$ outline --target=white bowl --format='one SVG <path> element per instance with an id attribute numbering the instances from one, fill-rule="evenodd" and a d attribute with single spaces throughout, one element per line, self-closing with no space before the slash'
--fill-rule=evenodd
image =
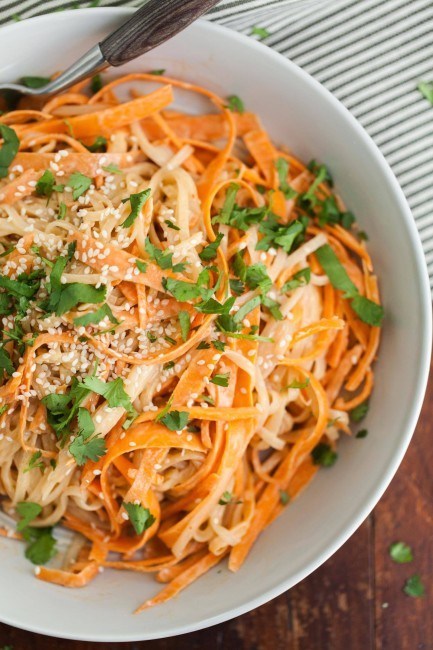
<path id="1" fill-rule="evenodd" d="M 37 581 L 19 543 L 0 539 L 0 620 L 12 625 L 52 636 L 93 641 L 131 641 L 165 637 L 203 628 L 239 615 L 281 594 L 311 573 L 345 542 L 376 504 L 400 464 L 418 418 L 426 384 L 430 355 L 431 329 L 431 301 L 425 263 L 414 222 L 400 187 L 380 152 L 348 111 L 330 94 L 297 66 L 254 40 L 202 20 L 159 49 L 124 67 L 121 72 L 166 67 L 170 74 L 208 86 L 223 95 L 237 93 L 250 109 L 258 113 L 275 141 L 286 144 L 306 162 L 313 157 L 328 164 L 343 197 L 370 236 L 369 246 L 379 278 L 387 316 L 376 374 L 376 384 L 366 424 L 370 434 L 365 440 L 349 439 L 341 441 L 339 462 L 330 470 L 322 470 L 309 487 L 260 538 L 240 572 L 231 575 L 224 562 L 169 603 L 133 617 L 132 609 L 161 588 L 148 576 L 107 570 L 83 590 L 70 590 Z M 1 28 L 0 51 L 0 80 L 13 80 L 25 74 L 47 74 L 66 66 L 131 13 L 128 9 L 103 8 L 57 13 Z"/>

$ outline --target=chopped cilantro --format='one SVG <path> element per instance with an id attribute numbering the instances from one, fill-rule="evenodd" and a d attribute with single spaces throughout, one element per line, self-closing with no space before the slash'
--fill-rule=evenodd
<path id="1" fill-rule="evenodd" d="M 0 124 L 0 134 L 3 139 L 3 143 L 0 149 L 0 178 L 5 178 L 8 173 L 9 167 L 18 152 L 20 141 L 15 131 L 10 127 L 4 124 Z"/>
<path id="2" fill-rule="evenodd" d="M 48 84 L 52 80 L 48 77 L 36 76 L 24 76 L 20 78 L 20 83 L 24 85 L 29 88 L 36 89 L 40 88 Z"/>
<path id="3" fill-rule="evenodd" d="M 124 173 L 122 171 L 117 164 L 111 163 L 109 165 L 103 166 L 102 167 L 103 170 L 109 173 L 114 174 L 120 174 Z"/>
<path id="4" fill-rule="evenodd" d="M 240 97 L 236 95 L 231 95 L 227 97 L 227 103 L 225 107 L 229 109 L 229 110 L 233 112 L 237 112 L 241 114 L 244 113 L 245 109 L 244 104 Z"/>
<path id="5" fill-rule="evenodd" d="M 100 74 L 95 74 L 92 78 L 90 82 L 90 89 L 93 95 L 94 94 L 95 94 L 101 90 L 103 86 L 103 82 L 102 78 Z"/>
<path id="6" fill-rule="evenodd" d="M 110 408 L 122 407 L 126 410 L 129 423 L 137 417 L 137 412 L 133 406 L 130 397 L 126 392 L 124 388 L 124 381 L 119 377 L 109 382 L 105 382 L 98 378 L 93 376 L 89 376 L 84 379 L 82 383 L 84 387 L 104 397 L 107 401 Z"/>
<path id="7" fill-rule="evenodd" d="M 129 215 L 126 219 L 121 225 L 123 228 L 127 228 L 131 227 L 138 216 L 139 216 L 140 212 L 150 196 L 151 189 L 149 188 L 141 192 L 135 194 L 131 194 L 127 200 L 130 200 L 131 211 Z"/>
<path id="8" fill-rule="evenodd" d="M 223 506 L 228 505 L 234 505 L 242 503 L 242 501 L 240 500 L 236 500 L 232 493 L 228 491 L 224 491 L 218 503 Z"/>
<path id="9" fill-rule="evenodd" d="M 187 412 L 172 410 L 174 411 L 169 411 L 158 420 L 170 430 L 173 431 L 180 431 L 185 428 L 187 424 L 189 416 Z"/>
<path id="10" fill-rule="evenodd" d="M 72 188 L 73 192 L 72 194 L 73 200 L 76 200 L 89 189 L 92 183 L 92 179 L 79 172 L 73 172 L 69 178 L 67 185 Z"/>
<path id="11" fill-rule="evenodd" d="M 280 489 L 279 492 L 280 500 L 281 504 L 285 506 L 286 505 L 289 503 L 290 499 L 290 497 L 287 491 L 283 490 Z"/>
<path id="12" fill-rule="evenodd" d="M 146 273 L 148 264 L 144 262 L 141 260 L 137 259 L 136 258 L 135 263 L 140 272 L 145 273 Z"/>
<path id="13" fill-rule="evenodd" d="M 357 432 L 355 437 L 358 439 L 362 439 L 368 436 L 368 430 L 366 429 L 362 429 Z"/>
<path id="14" fill-rule="evenodd" d="M 20 532 L 27 543 L 27 547 L 25 553 L 26 558 L 35 564 L 40 565 L 44 564 L 52 558 L 56 551 L 55 546 L 56 542 L 51 533 L 52 528 L 37 528 L 29 526 L 30 522 L 37 518 L 42 511 L 42 507 L 39 504 L 31 502 L 19 502 L 16 507 L 16 511 L 20 517 L 17 527 L 17 531 Z"/>
<path id="15" fill-rule="evenodd" d="M 173 252 L 167 250 L 163 251 L 151 243 L 149 238 L 147 237 L 145 241 L 145 249 L 149 256 L 152 261 L 155 261 L 158 266 L 163 270 L 170 269 L 176 272 L 180 272 L 185 269 L 185 264 L 178 264 L 174 266 L 172 265 Z"/>
<path id="16" fill-rule="evenodd" d="M 383 319 L 383 308 L 378 304 L 359 294 L 358 290 L 349 277 L 346 271 L 333 250 L 329 244 L 325 244 L 316 251 L 317 258 L 329 279 L 333 287 L 344 292 L 343 297 L 350 300 L 352 309 L 357 313 L 361 320 L 372 326 L 380 327 Z"/>
<path id="17" fill-rule="evenodd" d="M 19 502 L 16 507 L 16 511 L 20 517 L 20 520 L 17 525 L 17 531 L 20 532 L 24 530 L 28 525 L 32 521 L 37 518 L 42 511 L 42 507 L 38 504 L 33 502 Z"/>
<path id="18" fill-rule="evenodd" d="M 311 454 L 314 464 L 323 466 L 324 467 L 330 467 L 334 464 L 338 457 L 338 454 L 326 443 L 320 443 L 312 450 Z"/>
<path id="19" fill-rule="evenodd" d="M 166 69 L 156 69 L 151 71 L 150 70 L 150 74 L 155 76 L 159 76 L 164 75 L 164 74 L 166 71 Z"/>
<path id="20" fill-rule="evenodd" d="M 311 271 L 310 267 L 305 267 L 307 268 L 302 269 L 293 275 L 293 277 L 282 286 L 281 290 L 283 293 L 294 290 L 299 287 L 304 286 L 310 282 L 311 276 Z"/>
<path id="21" fill-rule="evenodd" d="M 42 451 L 38 451 L 31 455 L 31 457 L 29 463 L 27 467 L 24 471 L 24 473 L 26 473 L 34 469 L 40 469 L 42 473 L 45 467 L 44 463 L 40 460 L 42 456 Z"/>
<path id="22" fill-rule="evenodd" d="M 92 324 L 99 324 L 107 316 L 110 322 L 116 325 L 120 323 L 114 316 L 111 309 L 108 304 L 104 304 L 104 305 L 94 312 L 83 315 L 74 319 L 74 324 L 80 326 L 86 326 Z"/>
<path id="23" fill-rule="evenodd" d="M 249 300 L 241 306 L 239 310 L 235 313 L 234 318 L 235 323 L 241 323 L 248 313 L 249 313 L 259 306 L 261 302 L 261 296 L 255 296 Z"/>
<path id="24" fill-rule="evenodd" d="M 251 30 L 250 34 L 258 36 L 261 39 L 267 38 L 270 34 L 270 32 L 265 28 L 257 26 L 254 26 Z"/>
<path id="25" fill-rule="evenodd" d="M 209 261 L 214 259 L 217 255 L 217 250 L 224 236 L 222 233 L 219 233 L 214 241 L 210 244 L 203 248 L 199 255 L 200 259 L 204 261 Z"/>
<path id="26" fill-rule="evenodd" d="M 87 409 L 80 407 L 77 413 L 78 429 L 78 433 L 69 447 L 70 452 L 76 461 L 77 465 L 81 466 L 85 464 L 88 459 L 95 462 L 107 452 L 105 440 L 97 436 L 91 437 L 95 431 L 95 427 L 90 413 Z"/>
<path id="27" fill-rule="evenodd" d="M 350 417 L 354 422 L 358 422 L 362 420 L 366 415 L 369 409 L 369 403 L 368 399 L 367 399 L 356 407 L 350 411 Z"/>
<path id="28" fill-rule="evenodd" d="M 176 231 L 180 231 L 180 228 L 170 220 L 165 220 L 164 222 L 167 226 L 167 227 Z"/>
<path id="29" fill-rule="evenodd" d="M 407 579 L 403 588 L 404 593 L 409 596 L 414 598 L 421 597 L 425 594 L 425 588 L 423 584 L 419 575 L 415 574 Z"/>
<path id="30" fill-rule="evenodd" d="M 195 309 L 201 313 L 214 314 L 225 315 L 229 313 L 235 301 L 235 297 L 230 297 L 223 303 L 219 302 L 213 298 L 209 298 L 208 300 L 202 302 L 195 305 Z"/>
<path id="31" fill-rule="evenodd" d="M 429 103 L 433 105 L 433 83 L 431 82 L 422 82 L 418 84 L 417 88 L 419 91 L 423 96 L 423 97 L 429 101 Z"/>
<path id="32" fill-rule="evenodd" d="M 198 350 L 205 349 L 210 349 L 211 346 L 210 343 L 209 343 L 205 341 L 201 341 L 197 347 Z"/>
<path id="33" fill-rule="evenodd" d="M 216 385 L 223 387 L 228 387 L 230 375 L 229 371 L 228 373 L 215 374 L 210 380 L 210 382 Z"/>
<path id="34" fill-rule="evenodd" d="M 154 516 L 151 514 L 149 509 L 144 507 L 140 504 L 123 502 L 123 506 L 127 513 L 130 521 L 137 535 L 141 535 L 144 531 L 151 527 L 156 520 Z"/>
<path id="35" fill-rule="evenodd" d="M 178 312 L 178 316 L 181 332 L 182 340 L 187 341 L 190 328 L 191 324 L 189 312 L 184 310 Z"/>
<path id="36" fill-rule="evenodd" d="M 279 189 L 284 195 L 286 199 L 291 199 L 295 197 L 297 193 L 289 184 L 287 180 L 288 173 L 289 169 L 289 163 L 285 158 L 279 157 L 275 163 L 275 166 L 277 170 L 279 182 Z"/>
<path id="37" fill-rule="evenodd" d="M 395 562 L 400 564 L 404 563 L 408 563 L 413 561 L 413 555 L 411 547 L 403 542 L 394 542 L 389 548 L 389 552 L 391 559 Z"/>
<path id="38" fill-rule="evenodd" d="M 271 247 L 281 247 L 286 253 L 290 253 L 297 246 L 304 241 L 304 237 L 307 224 L 307 221 L 300 219 L 294 221 L 287 225 L 280 223 L 275 215 L 269 214 L 259 225 L 259 231 L 263 236 L 256 246 L 256 250 L 262 250 L 267 251 Z"/>
<path id="39" fill-rule="evenodd" d="M 54 191 L 61 192 L 65 189 L 63 184 L 57 185 L 55 179 L 54 175 L 51 170 L 46 170 L 37 182 L 35 187 L 35 191 L 38 196 L 44 196 L 49 199 Z"/>
<path id="40" fill-rule="evenodd" d="M 245 289 L 245 287 L 244 283 L 240 280 L 231 278 L 229 281 L 230 288 L 232 293 L 236 296 L 238 296 L 242 295 Z"/>
<path id="41" fill-rule="evenodd" d="M 92 153 L 105 152 L 107 148 L 107 138 L 104 136 L 97 136 L 92 144 L 84 146 Z"/>
<path id="42" fill-rule="evenodd" d="M 286 387 L 289 389 L 304 389 L 308 387 L 310 383 L 310 379 L 307 377 L 303 382 L 295 380 L 294 380 Z"/>
<path id="43" fill-rule="evenodd" d="M 67 207 L 65 203 L 64 202 L 60 202 L 58 211 L 57 218 L 59 220 L 63 220 L 66 216 L 67 211 Z"/>
<path id="44" fill-rule="evenodd" d="M 221 351 L 219 352 L 224 352 L 226 345 L 224 342 L 217 339 L 213 339 L 215 340 L 212 340 L 212 344 L 216 350 Z"/>

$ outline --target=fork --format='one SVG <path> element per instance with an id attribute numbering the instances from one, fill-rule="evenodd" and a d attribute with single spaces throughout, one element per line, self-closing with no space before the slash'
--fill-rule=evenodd
<path id="1" fill-rule="evenodd" d="M 0 91 L 14 91 L 24 95 L 39 96 L 48 96 L 64 90 L 81 80 L 104 70 L 110 66 L 118 67 L 140 56 L 161 44 L 181 31 L 211 8 L 216 5 L 219 0 L 149 0 L 123 24 L 99 43 L 94 46 L 55 79 L 42 87 L 30 88 L 18 83 L 0 83 Z"/>

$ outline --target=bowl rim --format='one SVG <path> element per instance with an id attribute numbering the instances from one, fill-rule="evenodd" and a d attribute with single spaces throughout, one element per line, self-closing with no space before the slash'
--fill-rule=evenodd
<path id="1" fill-rule="evenodd" d="M 416 397 L 408 413 L 405 433 L 396 447 L 381 480 L 371 488 L 369 495 L 350 522 L 342 522 L 338 533 L 317 557 L 291 577 L 280 579 L 256 597 L 248 598 L 240 605 L 194 623 L 186 623 L 172 628 L 163 634 L 156 632 L 138 634 L 134 633 L 105 636 L 103 632 L 82 637 L 79 632 L 65 632 L 59 637 L 57 633 L 42 626 L 27 624 L 18 618 L 0 616 L 0 622 L 35 633 L 67 639 L 98 642 L 129 642 L 170 637 L 200 630 L 230 620 L 262 605 L 283 593 L 308 576 L 327 560 L 345 543 L 371 512 L 382 496 L 399 467 L 413 434 L 423 402 L 428 379 L 432 344 L 432 318 L 430 284 L 423 250 L 416 224 L 402 189 L 384 156 L 367 132 L 345 106 L 328 90 L 313 77 L 292 61 L 260 42 L 234 30 L 201 18 L 197 22 L 202 30 L 208 30 L 210 35 L 220 34 L 237 42 L 241 46 L 256 49 L 269 59 L 287 67 L 295 75 L 302 78 L 324 101 L 329 103 L 339 119 L 346 121 L 359 137 L 380 166 L 391 191 L 399 203 L 401 217 L 406 225 L 414 257 L 421 307 L 419 325 L 421 362 L 415 387 L 413 391 Z M 22 22 L 11 23 L 0 28 L 0 33 L 18 31 L 29 22 L 36 27 L 38 23 L 53 20 L 67 20 L 70 14 L 84 17 L 95 13 L 127 18 L 136 11 L 133 7 L 100 7 L 64 11 L 60 13 L 49 13 L 26 19 Z"/>

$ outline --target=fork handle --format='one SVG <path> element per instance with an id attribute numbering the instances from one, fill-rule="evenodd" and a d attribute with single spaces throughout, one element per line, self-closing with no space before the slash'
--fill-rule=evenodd
<path id="1" fill-rule="evenodd" d="M 111 66 L 120 66 L 154 48 L 185 28 L 191 23 L 215 5 L 220 0 L 148 0 L 130 19 L 102 41 L 99 45 L 105 59 Z"/>

